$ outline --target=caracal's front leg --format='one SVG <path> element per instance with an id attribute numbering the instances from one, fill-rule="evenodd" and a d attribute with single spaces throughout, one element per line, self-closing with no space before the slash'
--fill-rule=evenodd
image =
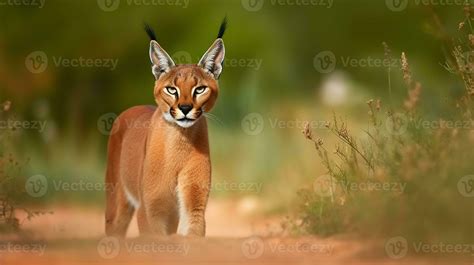
<path id="1" fill-rule="evenodd" d="M 178 178 L 177 192 L 179 212 L 179 217 L 178 234 L 182 235 L 201 236 L 205 236 L 206 225 L 205 222 L 205 213 L 210 189 L 211 177 L 211 169 L 209 159 L 200 159 L 200 161 L 195 161 L 186 167 L 186 168 Z"/>
<path id="2" fill-rule="evenodd" d="M 168 235 L 176 232 L 177 222 L 177 211 L 176 198 L 172 188 L 167 187 L 168 184 L 162 183 L 158 187 L 143 194 L 144 208 L 148 232 L 158 236 Z"/>

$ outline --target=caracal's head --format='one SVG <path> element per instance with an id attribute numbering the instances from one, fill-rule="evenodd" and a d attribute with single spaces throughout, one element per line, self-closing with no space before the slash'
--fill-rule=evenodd
<path id="1" fill-rule="evenodd" d="M 168 54 L 158 43 L 152 29 L 147 26 L 146 30 L 151 39 L 149 53 L 152 64 L 152 71 L 155 78 L 154 97 L 159 109 L 161 110 L 165 119 L 169 122 L 185 128 L 191 127 L 205 112 L 209 112 L 214 105 L 218 94 L 218 79 L 222 71 L 222 66 L 225 53 L 224 43 L 222 39 L 226 26 L 226 19 L 221 25 L 217 39 L 202 57 L 197 64 L 181 65 L 176 65 L 172 59 Z"/>

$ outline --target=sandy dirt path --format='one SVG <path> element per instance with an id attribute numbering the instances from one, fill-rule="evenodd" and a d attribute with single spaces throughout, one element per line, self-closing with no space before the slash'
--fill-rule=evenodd
<path id="1" fill-rule="evenodd" d="M 385 250 L 383 242 L 370 242 L 366 240 L 355 240 L 346 238 L 291 237 L 283 236 L 281 226 L 282 218 L 257 215 L 259 211 L 258 203 L 251 200 L 211 200 L 207 211 L 208 233 L 207 238 L 187 238 L 175 235 L 170 237 L 152 238 L 137 238 L 138 232 L 134 219 L 129 230 L 129 237 L 125 240 L 105 236 L 103 232 L 103 210 L 61 206 L 49 207 L 55 214 L 42 216 L 24 224 L 24 228 L 31 232 L 29 239 L 9 238 L 3 237 L 0 241 L 0 265 L 9 264 L 15 265 L 26 264 L 177 264 L 353 264 L 472 264 L 472 261 L 458 262 L 444 258 L 404 256 L 400 259 L 389 258 Z"/>

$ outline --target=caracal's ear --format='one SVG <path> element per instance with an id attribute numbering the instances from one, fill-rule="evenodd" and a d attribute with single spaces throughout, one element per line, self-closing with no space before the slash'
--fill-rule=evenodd
<path id="1" fill-rule="evenodd" d="M 222 39 L 217 39 L 213 44 L 207 51 L 200 60 L 198 64 L 208 72 L 213 75 L 214 79 L 218 79 L 223 69 L 222 64 L 224 59 L 225 53 L 224 43 Z"/>
<path id="2" fill-rule="evenodd" d="M 221 24 L 217 38 L 217 39 L 206 52 L 200 60 L 198 65 L 203 68 L 213 76 L 217 81 L 222 71 L 223 67 L 223 63 L 225 55 L 225 50 L 224 43 L 222 38 L 225 32 L 227 25 L 227 18 L 225 18 Z"/>
<path id="3" fill-rule="evenodd" d="M 152 64 L 152 70 L 153 74 L 157 80 L 163 73 L 169 72 L 170 69 L 175 66 L 175 64 L 171 57 L 168 54 L 154 39 L 150 43 L 150 49 L 149 53 Z"/>
<path id="4" fill-rule="evenodd" d="M 160 46 L 156 40 L 156 36 L 153 30 L 149 25 L 145 24 L 145 30 L 150 38 L 151 39 L 150 43 L 150 47 L 149 54 L 152 65 L 152 72 L 156 80 L 158 80 L 160 76 L 164 73 L 168 72 L 171 68 L 175 66 L 174 62 L 165 50 Z"/>

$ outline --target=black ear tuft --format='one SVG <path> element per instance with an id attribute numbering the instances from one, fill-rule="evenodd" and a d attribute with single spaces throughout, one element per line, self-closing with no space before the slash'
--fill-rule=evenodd
<path id="1" fill-rule="evenodd" d="M 220 26 L 219 31 L 217 37 L 218 38 L 222 38 L 224 34 L 227 27 L 227 16 L 225 16 Z"/>
<path id="2" fill-rule="evenodd" d="M 146 32 L 150 39 L 151 40 L 155 40 L 155 41 L 157 40 L 156 35 L 154 31 L 151 27 L 151 26 L 146 23 L 144 24 L 144 28 Z"/>

